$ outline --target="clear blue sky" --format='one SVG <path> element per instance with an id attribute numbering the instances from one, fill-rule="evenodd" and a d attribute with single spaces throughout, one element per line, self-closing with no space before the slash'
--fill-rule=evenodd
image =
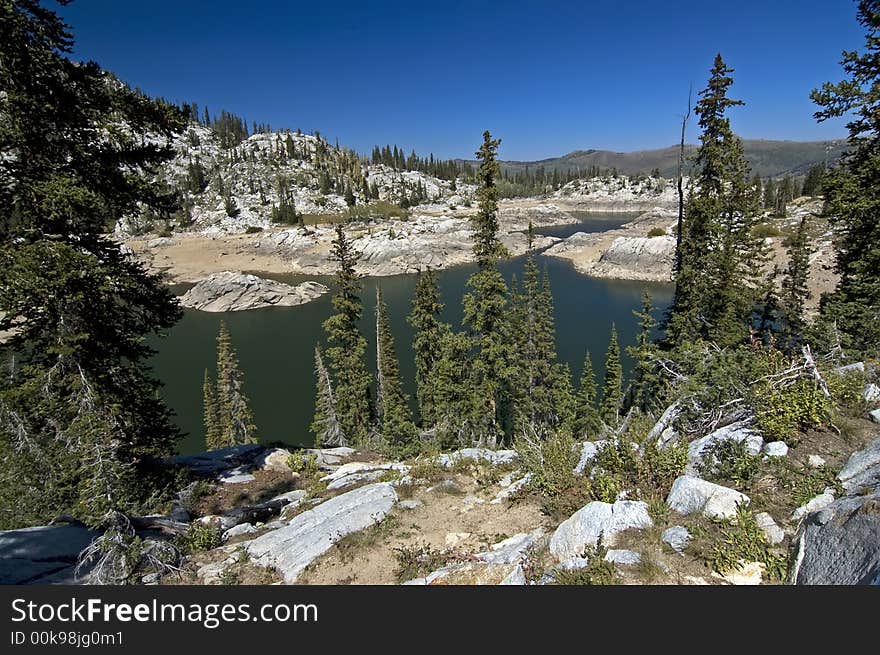
<path id="1" fill-rule="evenodd" d="M 443 157 L 471 157 L 485 128 L 502 138 L 501 156 L 506 159 L 536 159 L 588 148 L 627 151 L 675 144 L 690 82 L 702 89 L 717 50 L 735 70 L 731 95 L 748 103 L 730 114 L 734 128 L 742 137 L 803 140 L 838 138 L 846 134 L 843 122 L 816 125 L 808 92 L 825 80 L 839 80 L 841 50 L 861 48 L 865 32 L 856 22 L 854 0 L 739 0 L 732 2 L 665 0 L 499 1 L 471 0 L 409 1 L 339 0 L 332 2 L 192 0 L 78 0 L 59 11 L 74 28 L 77 58 L 95 60 L 133 86 L 174 101 L 193 101 L 214 111 L 224 108 L 251 120 L 321 133 L 365 153 L 375 144 L 393 143 Z M 688 141 L 695 141 L 698 132 L 692 122 Z"/>

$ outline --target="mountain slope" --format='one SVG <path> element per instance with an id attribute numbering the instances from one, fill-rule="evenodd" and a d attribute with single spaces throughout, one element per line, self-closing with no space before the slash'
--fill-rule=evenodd
<path id="1" fill-rule="evenodd" d="M 585 170 L 595 166 L 604 169 L 616 168 L 620 174 L 631 175 L 642 173 L 646 174 L 658 168 L 663 177 L 673 177 L 677 174 L 679 146 L 675 145 L 666 148 L 625 153 L 602 150 L 578 150 L 559 157 L 533 161 L 503 161 L 502 166 L 507 173 L 514 174 L 528 168 L 532 171 L 542 166 L 548 173 L 554 170 L 565 171 L 579 168 Z M 844 140 L 806 142 L 763 140 L 743 140 L 744 149 L 753 171 L 763 177 L 779 176 L 786 173 L 803 174 L 814 164 L 821 162 L 830 163 L 838 159 L 845 148 Z M 686 155 L 691 158 L 696 150 L 696 145 L 686 145 Z"/>

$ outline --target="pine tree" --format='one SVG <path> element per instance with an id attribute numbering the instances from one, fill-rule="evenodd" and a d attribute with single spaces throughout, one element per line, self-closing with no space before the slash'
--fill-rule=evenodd
<path id="1" fill-rule="evenodd" d="M 631 404 L 643 411 L 649 411 L 652 399 L 657 397 L 658 393 L 656 386 L 660 380 L 660 376 L 656 372 L 657 347 L 652 339 L 652 332 L 656 326 L 656 322 L 653 316 L 653 307 L 650 295 L 646 290 L 643 294 L 641 311 L 634 311 L 640 330 L 636 340 L 636 346 L 628 348 L 628 352 L 635 362 L 631 392 Z"/>
<path id="2" fill-rule="evenodd" d="M 443 306 L 440 300 L 440 293 L 435 272 L 431 268 L 418 274 L 411 312 L 407 319 L 414 331 L 412 344 L 415 355 L 416 395 L 421 425 L 426 428 L 434 426 L 438 420 L 437 411 L 436 385 L 433 378 L 435 366 L 442 354 L 441 350 L 444 336 L 451 328 L 440 320 Z"/>
<path id="3" fill-rule="evenodd" d="M 599 416 L 604 423 L 609 426 L 616 426 L 619 419 L 619 412 L 622 396 L 622 368 L 616 327 L 612 322 L 611 334 L 605 362 L 605 370 L 602 399 L 599 409 Z"/>
<path id="4" fill-rule="evenodd" d="M 821 316 L 827 321 L 836 321 L 842 335 L 844 347 L 858 354 L 876 357 L 880 346 L 880 246 L 880 159 L 880 44 L 880 3 L 876 0 L 860 0 L 858 7 L 858 21 L 867 30 L 864 52 L 848 51 L 844 53 L 842 64 L 849 77 L 838 84 L 826 83 L 811 94 L 813 101 L 823 109 L 814 114 L 819 121 L 850 114 L 854 117 L 848 124 L 850 151 L 841 166 L 828 173 L 824 180 L 825 209 L 835 230 L 836 266 L 840 279 L 834 292 L 821 299 Z"/>
<path id="5" fill-rule="evenodd" d="M 347 238 L 342 225 L 337 224 L 330 258 L 338 263 L 335 281 L 337 290 L 331 302 L 335 311 L 323 324 L 328 344 L 325 352 L 329 372 L 336 385 L 336 407 L 341 430 L 350 443 L 358 446 L 366 444 L 371 433 L 372 407 L 370 392 L 370 376 L 365 365 L 366 341 L 357 326 L 363 311 L 363 305 L 359 295 L 361 288 L 355 269 L 358 255 Z"/>
<path id="6" fill-rule="evenodd" d="M 495 444 L 507 419 L 502 413 L 504 402 L 502 395 L 506 377 L 508 347 L 505 332 L 507 286 L 496 265 L 498 259 L 507 254 L 497 235 L 498 228 L 497 211 L 498 190 L 495 181 L 501 172 L 495 155 L 501 140 L 493 140 L 486 130 L 482 147 L 475 153 L 481 162 L 478 178 L 479 211 L 472 221 L 475 234 L 474 252 L 477 258 L 478 269 L 467 281 L 468 291 L 463 300 L 464 322 L 472 339 L 475 354 L 471 372 L 472 376 L 471 387 L 475 410 L 471 423 L 476 426 L 476 441 L 488 444 Z"/>
<path id="7" fill-rule="evenodd" d="M 376 401 L 376 413 L 379 425 L 379 432 L 386 447 L 397 456 L 404 456 L 418 451 L 418 433 L 412 419 L 412 414 L 406 397 L 403 392 L 398 360 L 386 306 L 382 296 L 381 289 L 377 286 L 376 307 L 377 390 Z"/>
<path id="8" fill-rule="evenodd" d="M 749 334 L 751 314 L 757 302 L 757 292 L 763 254 L 763 242 L 754 235 L 753 229 L 757 222 L 758 208 L 741 142 L 734 134 L 725 113 L 730 108 L 744 103 L 727 98 L 727 91 L 733 80 L 727 74 L 733 71 L 726 66 L 719 54 L 715 59 L 708 84 L 696 106 L 702 133 L 697 158 L 696 189 L 689 194 L 683 225 L 680 269 L 677 274 L 675 296 L 668 324 L 668 336 L 673 343 L 682 343 L 700 338 L 711 340 L 721 345 L 729 345 L 745 341 Z"/>
<path id="9" fill-rule="evenodd" d="M 257 442 L 256 428 L 248 400 L 243 391 L 243 375 L 232 342 L 230 333 L 225 323 L 221 321 L 217 342 L 217 361 L 216 404 L 220 436 L 214 447 L 225 447 Z"/>
<path id="10" fill-rule="evenodd" d="M 222 447 L 220 444 L 222 436 L 218 411 L 216 386 L 208 370 L 205 368 L 203 388 L 203 402 L 206 450 L 213 450 Z"/>
<path id="11" fill-rule="evenodd" d="M 809 239 L 807 216 L 803 217 L 788 247 L 789 260 L 786 274 L 782 282 L 780 299 L 785 321 L 784 333 L 789 346 L 798 346 L 803 338 L 806 325 L 805 312 L 805 304 L 809 297 L 808 277 L 810 267 L 809 263 L 812 250 Z"/>
<path id="12" fill-rule="evenodd" d="M 158 166 L 174 157 L 172 138 L 185 130 L 185 112 L 130 89 L 94 63 L 72 62 L 73 37 L 58 15 L 33 0 L 0 3 L 0 141 L 2 152 L 0 195 L 0 332 L 12 332 L 0 346 L 4 367 L 0 382 L 0 529 L 44 524 L 64 513 L 97 525 L 117 512 L 143 512 L 168 486 L 157 463 L 174 452 L 178 436 L 149 365 L 152 337 L 166 332 L 182 315 L 177 302 L 162 280 L 124 253 L 106 231 L 119 217 L 138 214 L 142 207 L 165 217 L 177 209 L 177 197 L 158 181 Z"/>
<path id="13" fill-rule="evenodd" d="M 315 345 L 315 353 L 316 396 L 314 416 L 310 429 L 315 436 L 315 447 L 331 447 L 348 446 L 348 440 L 342 431 L 336 407 L 336 403 L 331 379 L 323 360 L 320 347 Z"/>
<path id="14" fill-rule="evenodd" d="M 578 439 L 589 439 L 598 435 L 601 429 L 601 422 L 599 418 L 596 402 L 597 391 L 595 375 L 592 363 L 590 352 L 587 350 L 575 404 L 575 412 L 572 430 L 574 437 Z"/>

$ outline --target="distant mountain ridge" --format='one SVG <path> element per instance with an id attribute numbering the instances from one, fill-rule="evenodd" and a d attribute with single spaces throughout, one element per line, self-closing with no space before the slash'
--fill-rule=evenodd
<path id="1" fill-rule="evenodd" d="M 604 169 L 616 169 L 623 175 L 648 174 L 657 168 L 664 177 L 673 177 L 677 174 L 679 153 L 679 145 L 665 148 L 624 153 L 605 150 L 577 150 L 559 157 L 533 161 L 501 161 L 503 171 L 514 174 L 528 168 L 533 171 L 543 165 L 546 172 L 588 168 L 595 166 Z M 839 140 L 803 142 L 770 140 L 743 140 L 744 150 L 753 172 L 763 177 L 774 177 L 786 174 L 805 174 L 812 165 L 822 162 L 830 164 L 837 160 L 846 148 L 846 140 Z M 686 161 L 685 168 L 687 172 L 697 147 L 689 143 L 685 147 L 686 155 L 691 161 Z M 475 166 L 476 161 L 466 161 Z"/>

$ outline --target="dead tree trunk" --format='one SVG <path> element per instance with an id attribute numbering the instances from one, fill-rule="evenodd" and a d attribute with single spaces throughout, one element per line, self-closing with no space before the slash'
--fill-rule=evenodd
<path id="1" fill-rule="evenodd" d="M 681 245 L 683 226 L 684 198 L 683 178 L 686 126 L 691 112 L 692 96 L 692 87 L 689 87 L 687 110 L 682 119 L 677 183 L 678 199 L 678 214 L 674 271 L 676 275 L 680 272 L 681 262 Z"/>

